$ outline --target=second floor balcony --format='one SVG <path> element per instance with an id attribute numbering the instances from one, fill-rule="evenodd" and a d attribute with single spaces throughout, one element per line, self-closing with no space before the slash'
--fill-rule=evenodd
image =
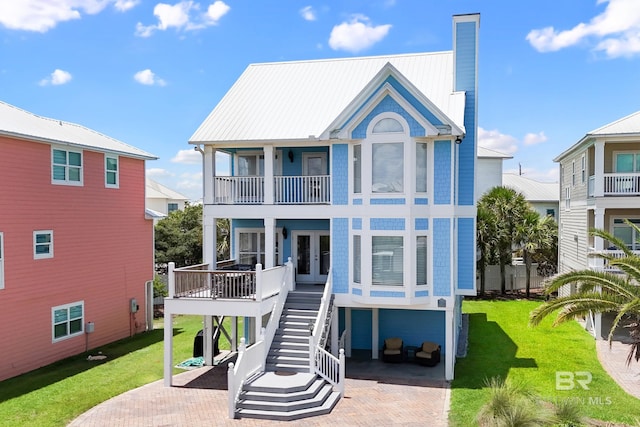
<path id="1" fill-rule="evenodd" d="M 603 176 L 602 195 L 606 196 L 633 196 L 640 195 L 640 173 L 605 173 Z M 596 197 L 597 191 L 595 176 L 590 176 L 588 183 L 588 197 Z"/>
<path id="2" fill-rule="evenodd" d="M 316 176 L 273 176 L 273 186 L 266 185 L 264 176 L 214 176 L 214 204 L 221 204 L 317 204 L 330 204 L 331 182 L 330 175 L 318 175 Z"/>

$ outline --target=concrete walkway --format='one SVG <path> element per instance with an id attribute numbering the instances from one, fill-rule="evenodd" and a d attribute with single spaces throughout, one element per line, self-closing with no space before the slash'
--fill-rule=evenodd
<path id="1" fill-rule="evenodd" d="M 249 419 L 229 420 L 227 405 L 226 366 L 205 367 L 175 375 L 173 379 L 174 387 L 164 387 L 162 381 L 155 382 L 115 397 L 93 408 L 70 423 L 71 427 L 141 427 L 256 426 L 286 425 L 291 426 L 389 426 L 394 425 L 447 427 L 450 390 L 449 385 L 444 379 L 444 364 L 429 368 L 408 363 L 398 364 L 385 364 L 379 361 L 348 361 L 345 397 L 341 400 L 330 414 L 285 423 L 281 422 Z"/>
<path id="2" fill-rule="evenodd" d="M 596 340 L 596 347 L 599 361 L 608 374 L 629 394 L 640 399 L 640 363 L 633 360 L 629 366 L 626 365 L 626 360 L 629 350 L 629 345 L 617 340 L 613 340 L 610 347 L 607 340 Z"/>

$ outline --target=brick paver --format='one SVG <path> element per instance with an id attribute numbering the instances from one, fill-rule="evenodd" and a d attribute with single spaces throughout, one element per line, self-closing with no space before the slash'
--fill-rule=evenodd
<path id="1" fill-rule="evenodd" d="M 174 387 L 164 387 L 161 380 L 130 391 L 109 400 L 93 408 L 73 421 L 69 427 L 136 427 L 263 426 L 280 425 L 284 422 L 247 419 L 232 420 L 228 418 L 226 382 L 226 367 L 220 366 L 214 368 L 205 367 L 174 376 Z M 330 414 L 285 423 L 290 426 L 302 425 L 307 426 L 379 426 L 386 425 L 421 426 L 427 425 L 441 427 L 447 425 L 450 389 L 446 381 L 427 378 L 395 378 L 372 380 L 347 378 L 345 395 Z"/>

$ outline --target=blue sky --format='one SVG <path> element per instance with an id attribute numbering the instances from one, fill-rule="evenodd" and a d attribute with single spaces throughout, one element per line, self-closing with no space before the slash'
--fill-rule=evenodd
<path id="1" fill-rule="evenodd" d="M 161 159 L 147 163 L 148 175 L 195 200 L 201 198 L 201 156 L 186 142 L 249 63 L 452 50 L 452 14 L 481 13 L 479 68 L 479 144 L 514 156 L 505 163 L 505 171 L 517 171 L 520 165 L 525 176 L 543 181 L 557 181 L 558 169 L 552 159 L 590 131 L 640 109 L 640 0 L 529 0 L 509 1 L 451 0 L 233 1 L 169 1 L 165 3 L 143 0 L 0 0 L 0 100 L 37 114 L 78 123 L 155 154 Z"/>

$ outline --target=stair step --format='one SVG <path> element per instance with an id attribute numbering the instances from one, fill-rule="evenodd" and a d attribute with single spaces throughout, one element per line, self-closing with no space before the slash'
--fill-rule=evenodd
<path id="1" fill-rule="evenodd" d="M 308 345 L 306 348 L 299 348 L 295 349 L 289 348 L 276 348 L 272 347 L 267 355 L 275 357 L 279 356 L 288 357 L 303 357 L 308 359 L 309 353 Z"/>
<path id="2" fill-rule="evenodd" d="M 332 385 L 326 384 L 314 395 L 307 398 L 295 401 L 256 400 L 244 399 L 238 403 L 238 407 L 243 409 L 292 412 L 293 411 L 304 409 L 314 408 L 322 405 L 332 392 Z"/>
<path id="3" fill-rule="evenodd" d="M 279 344 L 284 343 L 288 343 L 305 344 L 309 347 L 309 338 L 307 333 L 307 336 L 299 335 L 280 334 L 276 333 L 273 341 Z"/>
<path id="4" fill-rule="evenodd" d="M 310 330 L 310 322 L 305 322 L 293 321 L 286 319 L 285 320 L 280 322 L 279 328 L 292 329 L 300 329 L 308 331 Z"/>
<path id="5" fill-rule="evenodd" d="M 275 392 L 253 391 L 242 391 L 240 395 L 240 400 L 278 402 L 294 402 L 313 398 L 327 383 L 322 379 L 318 378 L 310 384 L 306 389 L 294 392 Z"/>
<path id="6" fill-rule="evenodd" d="M 271 346 L 271 350 L 293 350 L 304 351 L 308 352 L 309 347 L 308 338 L 304 342 L 284 341 L 279 341 L 274 338 Z"/>
<path id="7" fill-rule="evenodd" d="M 276 332 L 277 337 L 278 336 L 295 336 L 300 337 L 300 336 L 308 338 L 310 334 L 309 332 L 309 328 L 299 328 L 301 329 L 286 327 L 284 328 L 278 328 Z"/>
<path id="8" fill-rule="evenodd" d="M 273 420 L 280 421 L 290 421 L 315 416 L 327 414 L 336 406 L 340 396 L 339 392 L 333 391 L 320 407 L 313 408 L 302 409 L 291 411 L 269 411 L 245 409 L 241 409 L 236 412 L 239 417 Z"/>
<path id="9" fill-rule="evenodd" d="M 307 369 L 307 372 L 298 373 L 294 375 L 281 375 L 274 371 L 261 373 L 243 386 L 243 390 L 247 392 L 280 393 L 293 393 L 307 390 L 319 378 L 314 374 L 310 374 Z"/>
<path id="10" fill-rule="evenodd" d="M 307 368 L 309 365 L 309 359 L 307 354 L 307 357 L 289 356 L 268 356 L 266 362 L 268 364 L 272 363 L 279 364 L 306 366 Z"/>
<path id="11" fill-rule="evenodd" d="M 291 364 L 287 364 L 279 362 L 267 361 L 266 366 L 266 371 L 277 372 L 282 371 L 280 372 L 303 373 L 309 373 L 309 368 L 308 363 L 306 366 L 300 365 Z"/>

